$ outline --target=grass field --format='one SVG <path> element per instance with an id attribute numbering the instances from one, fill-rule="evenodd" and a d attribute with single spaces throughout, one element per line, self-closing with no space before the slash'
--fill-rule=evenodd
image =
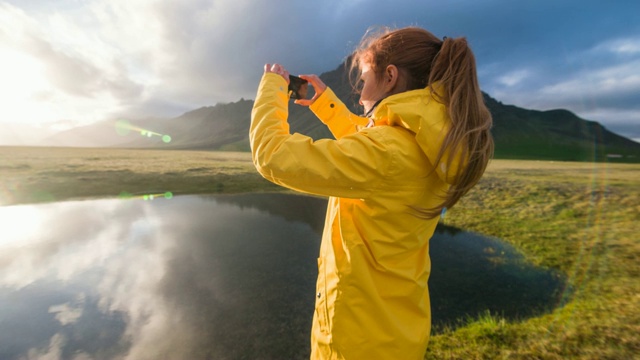
<path id="1" fill-rule="evenodd" d="M 262 179 L 253 166 L 249 153 L 192 151 L 57 148 L 16 147 L 0 147 L 0 205 L 54 201 L 59 200 L 117 197 L 123 194 L 139 195 L 171 192 L 175 195 L 183 194 L 232 193 L 278 190 L 278 187 Z"/>
<path id="2" fill-rule="evenodd" d="M 515 245 L 532 262 L 545 267 L 558 269 L 567 275 L 571 292 L 567 291 L 560 306 L 550 314 L 520 322 L 508 322 L 496 315 L 485 314 L 433 337 L 428 350 L 427 359 L 637 359 L 640 355 L 640 242 L 638 235 L 640 216 L 640 165 L 596 163 L 580 163 L 494 160 L 480 184 L 448 213 L 445 221 L 451 225 L 495 236 Z"/>
<path id="3" fill-rule="evenodd" d="M 570 289 L 554 312 L 539 317 L 515 322 L 505 320 L 496 314 L 485 314 L 453 324 L 432 337 L 426 359 L 634 359 L 640 354 L 640 242 L 638 235 L 640 216 L 640 164 L 582 163 L 494 160 L 482 181 L 453 209 L 447 212 L 446 224 L 501 238 L 516 246 L 532 263 L 562 271 L 567 275 Z M 0 205 L 61 200 L 120 196 L 124 193 L 138 195 L 170 192 L 174 194 L 282 191 L 256 174 L 248 153 L 226 153 L 185 151 L 40 148 L 0 148 Z"/>

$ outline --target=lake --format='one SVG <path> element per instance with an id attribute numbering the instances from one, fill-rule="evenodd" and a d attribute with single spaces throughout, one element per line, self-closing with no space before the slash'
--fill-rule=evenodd
<path id="1" fill-rule="evenodd" d="M 104 359 L 113 358 L 144 359 L 307 359 L 317 271 L 316 262 L 327 201 L 320 198 L 281 194 L 245 194 L 208 196 L 151 196 L 126 199 L 111 199 L 0 207 L 0 358 Z M 559 274 L 529 265 L 512 247 L 499 240 L 440 225 L 431 242 L 432 274 L 429 282 L 434 328 L 488 311 L 513 319 L 534 316 L 557 307 L 567 282 Z"/>

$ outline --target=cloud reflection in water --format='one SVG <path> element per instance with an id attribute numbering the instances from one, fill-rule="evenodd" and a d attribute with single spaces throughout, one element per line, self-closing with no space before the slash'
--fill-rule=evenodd
<path id="1" fill-rule="evenodd" d="M 228 196 L 181 196 L 151 201 L 133 200 L 102 200 L 21 206 L 0 207 L 0 226 L 6 229 L 0 243 L 0 359 L 39 358 L 62 359 L 170 359 L 307 358 L 317 272 L 316 261 L 326 206 L 326 199 L 279 194 L 248 194 Z M 565 283 L 561 275 L 533 267 L 514 249 L 502 241 L 440 226 L 431 241 L 432 273 L 429 282 L 432 304 L 434 328 L 488 310 L 513 319 L 535 316 L 556 306 Z"/>
<path id="2" fill-rule="evenodd" d="M 49 355 L 58 358 L 84 357 L 95 358 L 235 358 L 277 353 L 294 359 L 308 353 L 308 336 L 313 306 L 313 292 L 316 273 L 315 264 L 320 234 L 309 226 L 305 214 L 316 217 L 318 211 L 308 211 L 308 207 L 320 207 L 320 214 L 325 200 L 278 195 L 267 203 L 282 203 L 276 216 L 252 206 L 245 197 L 179 197 L 151 202 L 112 200 L 61 203 L 30 206 L 41 214 L 40 233 L 25 231 L 24 236 L 0 243 L 0 314 L 0 329 L 4 334 L 10 324 L 12 336 L 3 336 L 0 342 L 0 358 Z M 0 216 L 8 212 L 25 209 L 21 207 L 0 207 Z"/>

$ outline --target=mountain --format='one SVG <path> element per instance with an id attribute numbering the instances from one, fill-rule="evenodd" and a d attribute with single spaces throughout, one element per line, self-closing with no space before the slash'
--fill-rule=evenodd
<path id="1" fill-rule="evenodd" d="M 610 131 L 597 122 L 584 120 L 569 111 L 560 109 L 545 111 L 528 110 L 511 105 L 505 105 L 484 93 L 485 102 L 493 117 L 494 122 L 492 132 L 496 144 L 495 153 L 495 158 L 554 160 L 581 161 L 604 160 L 618 162 L 640 162 L 640 144 Z"/>
<path id="2" fill-rule="evenodd" d="M 496 143 L 495 158 L 585 161 L 640 162 L 640 144 L 609 131 L 599 123 L 582 119 L 567 110 L 536 111 L 503 104 L 483 92 L 485 102 L 493 116 L 494 124 L 492 131 Z M 142 147 L 158 147 L 170 149 L 200 149 L 242 151 L 249 151 L 248 132 L 253 101 L 242 99 L 237 102 L 199 108 L 172 119 L 149 119 L 127 122 L 123 128 L 122 120 L 105 122 L 60 133 L 47 139 L 42 145 Z M 289 119 L 291 132 L 298 132 L 316 139 L 331 138 L 330 132 L 307 108 L 291 103 Z M 319 76 L 345 103 L 353 113 L 363 113 L 347 77 L 344 64 Z"/>
<path id="3" fill-rule="evenodd" d="M 219 149 L 223 147 L 229 147 L 231 143 L 246 141 L 246 146 L 239 151 L 248 150 L 248 131 L 253 101 L 242 99 L 238 102 L 201 108 L 188 112 L 178 117 L 170 119 L 151 118 L 134 120 L 122 119 L 109 120 L 67 130 L 49 137 L 38 144 L 44 146 L 110 147 L 143 148 L 196 149 Z"/>

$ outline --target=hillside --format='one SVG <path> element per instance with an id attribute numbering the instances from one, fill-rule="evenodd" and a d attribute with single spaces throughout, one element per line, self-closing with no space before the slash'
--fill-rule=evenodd
<path id="1" fill-rule="evenodd" d="M 536 111 L 503 104 L 484 93 L 485 101 L 493 116 L 494 124 L 492 131 L 496 142 L 495 158 L 579 161 L 640 162 L 640 144 L 611 132 L 596 122 L 585 120 L 566 110 Z M 42 145 L 71 146 L 104 146 L 131 147 L 160 147 L 170 149 L 207 149 L 216 150 L 249 151 L 248 132 L 253 101 L 242 99 L 237 102 L 205 107 L 191 111 L 172 119 L 148 119 L 135 122 L 136 127 L 155 132 L 160 136 L 140 136 L 138 129 L 127 132 L 116 131 L 116 121 L 105 122 L 60 133 L 46 140 Z M 291 131 L 305 134 L 315 139 L 332 137 L 328 130 L 307 108 L 291 103 L 289 120 Z M 347 77 L 344 64 L 319 76 L 345 103 L 355 113 L 362 113 Z M 171 136 L 171 142 L 162 141 L 162 134 Z"/>
<path id="2" fill-rule="evenodd" d="M 496 145 L 495 157 L 499 158 L 583 161 L 600 160 L 632 162 L 640 162 L 640 144 L 609 131 L 599 123 L 582 119 L 569 111 L 560 109 L 545 111 L 528 110 L 511 105 L 505 105 L 485 94 L 486 103 L 493 117 L 494 123 L 492 131 Z"/>

